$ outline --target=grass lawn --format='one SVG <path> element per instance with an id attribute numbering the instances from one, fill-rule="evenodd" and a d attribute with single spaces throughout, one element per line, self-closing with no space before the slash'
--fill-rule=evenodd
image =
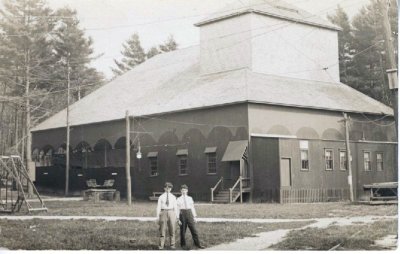
<path id="1" fill-rule="evenodd" d="M 337 245 L 340 244 L 336 250 L 379 250 L 380 248 L 376 246 L 373 246 L 375 240 L 377 240 L 390 234 L 393 235 L 397 235 L 397 220 L 392 220 L 388 221 L 378 221 L 372 224 L 356 224 L 349 226 L 331 226 L 324 229 L 310 228 L 299 230 L 291 231 L 283 241 L 271 247 L 272 249 L 279 250 L 328 250 Z"/>
<path id="2" fill-rule="evenodd" d="M 245 218 L 260 218 L 301 219 L 312 218 L 335 217 L 360 216 L 371 215 L 398 215 L 398 205 L 389 205 L 373 206 L 361 204 L 356 204 L 333 202 L 331 203 L 299 204 L 252 204 L 248 203 L 244 204 L 196 204 L 196 210 L 199 217 Z M 128 207 L 124 202 L 101 201 L 100 203 L 95 203 L 87 201 L 50 201 L 45 203 L 49 210 L 47 213 L 40 213 L 40 215 L 71 215 L 112 216 L 155 217 L 156 206 L 156 202 L 134 202 L 132 206 Z"/>
<path id="3" fill-rule="evenodd" d="M 72 220 L 67 221 L 34 219 L 26 221 L 0 220 L 0 247 L 7 248 L 13 250 L 19 249 L 30 250 L 57 249 L 55 250 L 79 250 L 83 249 L 94 250 L 148 250 L 157 249 L 158 243 L 158 225 L 154 222 L 124 221 L 114 221 L 110 222 L 104 221 Z M 279 223 L 265 224 L 243 223 L 198 223 L 197 226 L 202 244 L 208 247 L 242 238 L 251 236 L 257 233 L 281 229 L 296 228 L 304 226 L 312 222 L 298 222 L 296 223 Z M 187 232 L 187 242 L 190 246 L 192 242 L 190 233 Z M 177 228 L 176 241 L 179 250 L 179 233 Z"/>

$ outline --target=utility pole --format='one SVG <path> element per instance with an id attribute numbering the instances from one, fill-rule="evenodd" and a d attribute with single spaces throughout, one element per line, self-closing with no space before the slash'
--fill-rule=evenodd
<path id="1" fill-rule="evenodd" d="M 351 161 L 352 161 L 350 148 L 349 137 L 349 122 L 348 124 L 349 119 L 346 113 L 343 113 L 344 119 L 345 129 L 346 149 L 346 158 L 347 156 L 346 165 L 349 173 L 348 176 L 348 181 L 350 193 L 350 201 L 354 203 L 353 185 L 352 170 L 351 165 Z"/>
<path id="2" fill-rule="evenodd" d="M 30 91 L 30 51 L 29 47 L 26 51 L 25 58 L 26 68 L 25 73 L 26 77 L 25 93 L 26 99 L 25 103 L 26 111 L 25 130 L 26 134 L 26 167 L 31 173 L 31 169 L 29 166 L 32 160 L 31 155 L 32 155 L 31 150 L 31 141 L 32 143 L 31 136 L 30 127 L 31 121 L 31 114 L 30 99 L 29 95 Z M 28 185 L 28 196 L 31 197 L 33 193 L 33 190 L 32 185 Z M 23 158 L 20 159 L 23 160 Z"/>
<path id="3" fill-rule="evenodd" d="M 69 178 L 70 158 L 70 153 L 69 149 L 70 147 L 70 131 L 69 116 L 70 96 L 70 75 L 69 56 L 67 59 L 67 108 L 66 127 L 67 134 L 66 147 L 66 159 L 65 178 L 65 196 L 68 196 L 69 190 Z"/>
<path id="4" fill-rule="evenodd" d="M 398 123 L 398 105 L 397 101 L 398 95 L 398 81 L 397 68 L 392 40 L 392 32 L 388 16 L 390 1 L 386 0 L 379 0 L 380 8 L 382 13 L 383 19 L 383 26 L 384 30 L 386 54 L 386 58 L 389 64 L 389 69 L 386 71 L 388 75 L 389 87 L 391 91 L 391 99 L 394 110 L 394 114 L 396 130 L 397 135 Z"/>
<path id="5" fill-rule="evenodd" d="M 126 114 L 126 173 L 127 193 L 127 204 L 130 205 L 131 205 L 132 200 L 131 199 L 131 185 L 130 166 L 130 119 L 129 112 L 127 109 Z"/>

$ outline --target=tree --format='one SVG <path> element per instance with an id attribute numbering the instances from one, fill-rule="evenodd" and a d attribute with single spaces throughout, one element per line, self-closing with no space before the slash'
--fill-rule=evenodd
<path id="1" fill-rule="evenodd" d="M 102 74 L 88 66 L 92 59 L 90 56 L 93 52 L 91 39 L 86 37 L 80 28 L 76 15 L 76 11 L 67 8 L 63 8 L 55 12 L 48 8 L 44 0 L 4 0 L 4 7 L 0 12 L 0 89 L 1 95 L 11 99 L 6 99 L 1 102 L 0 115 L 0 121 L 2 125 L 0 137 L 1 141 L 0 149 L 4 152 L 5 147 L 18 144 L 18 139 L 22 140 L 21 145 L 25 150 L 21 149 L 21 155 L 25 154 L 28 162 L 31 158 L 30 127 L 62 109 L 66 106 L 66 59 L 71 65 L 71 83 L 75 93 L 75 98 L 83 95 L 102 83 Z M 10 134 L 15 137 L 13 141 L 9 138 Z"/>
<path id="2" fill-rule="evenodd" d="M 76 11 L 68 8 L 61 8 L 55 12 L 56 22 L 52 37 L 55 59 L 55 63 L 53 73 L 53 79 L 60 82 L 55 82 L 56 86 L 60 88 L 66 88 L 67 75 L 69 66 L 72 96 L 72 102 L 80 99 L 85 95 L 85 91 L 89 92 L 103 83 L 104 79 L 103 75 L 94 69 L 88 66 L 93 59 L 91 56 L 94 52 L 93 47 L 93 42 L 91 38 L 86 38 L 83 30 L 79 28 L 79 22 Z M 66 103 L 65 97 L 65 93 L 55 94 L 54 98 L 57 104 L 50 103 L 50 106 L 58 111 L 65 107 Z M 64 103 L 60 103 L 60 101 L 64 101 Z"/>
<path id="3" fill-rule="evenodd" d="M 178 45 L 175 40 L 173 36 L 174 35 L 170 35 L 165 43 L 160 45 L 159 46 L 160 51 L 163 53 L 171 51 L 176 50 Z"/>
<path id="4" fill-rule="evenodd" d="M 0 61 L 9 64 L 7 75 L 12 74 L 6 81 L 8 87 L 10 87 L 10 92 L 23 98 L 23 103 L 19 100 L 10 101 L 23 107 L 24 118 L 22 132 L 22 147 L 25 147 L 26 160 L 31 162 L 31 139 L 30 130 L 32 122 L 31 116 L 36 113 L 39 113 L 41 99 L 33 96 L 35 90 L 48 81 L 43 77 L 46 73 L 45 68 L 52 60 L 51 46 L 49 35 L 53 27 L 53 23 L 47 19 L 51 14 L 51 10 L 47 7 L 45 2 L 41 0 L 5 0 L 3 3 L 4 7 L 0 12 L 1 17 L 0 22 L 1 30 L 3 34 L 1 51 L 0 55 L 1 57 Z M 42 111 L 43 115 L 48 113 Z"/>
<path id="5" fill-rule="evenodd" d="M 118 61 L 114 59 L 114 61 L 117 66 L 117 68 L 112 68 L 113 73 L 116 75 L 121 75 L 126 72 L 130 70 L 137 65 L 145 61 L 146 59 L 146 55 L 143 48 L 142 48 L 139 37 L 137 33 L 134 33 L 123 45 L 123 51 L 120 52 L 123 56 L 122 61 Z"/>
<path id="6" fill-rule="evenodd" d="M 153 46 L 153 47 L 150 48 L 150 49 L 146 54 L 147 59 L 149 59 L 156 55 L 160 54 L 161 53 L 158 49 L 158 48 Z"/>
<path id="7" fill-rule="evenodd" d="M 338 26 L 342 29 L 338 34 L 339 40 L 338 49 L 339 47 L 339 59 L 340 81 L 351 86 L 352 86 L 357 78 L 355 74 L 353 59 L 354 51 L 353 47 L 354 41 L 354 37 L 352 33 L 352 28 L 348 16 L 344 10 L 339 6 L 338 7 L 334 15 L 328 15 L 328 19 L 334 24 Z"/>
<path id="8" fill-rule="evenodd" d="M 387 83 L 386 69 L 388 68 L 384 46 L 382 29 L 383 31 L 382 15 L 377 1 L 382 1 L 380 0 L 371 0 L 369 5 L 363 7 L 355 17 L 352 22 L 354 38 L 354 42 L 353 46 L 355 55 L 353 59 L 355 68 L 355 71 L 358 78 L 353 85 L 355 88 L 384 103 L 390 105 L 390 94 Z M 395 0 L 391 0 L 391 6 L 389 12 L 391 26 L 393 31 L 397 31 L 397 5 Z M 394 33 L 392 38 L 396 49 L 398 44 L 397 37 L 397 33 Z"/>
<path id="9" fill-rule="evenodd" d="M 176 50 L 178 45 L 171 34 L 165 43 L 155 46 L 151 47 L 145 54 L 140 42 L 139 37 L 135 32 L 123 45 L 123 49 L 122 53 L 123 57 L 121 61 L 114 60 L 115 64 L 116 64 L 117 68 L 111 68 L 115 76 L 121 75 L 135 67 L 137 65 L 159 54 L 171 51 Z"/>

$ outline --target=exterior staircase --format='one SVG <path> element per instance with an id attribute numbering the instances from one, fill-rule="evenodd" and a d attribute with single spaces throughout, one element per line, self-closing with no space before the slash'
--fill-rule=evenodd
<path id="1" fill-rule="evenodd" d="M 213 202 L 216 203 L 230 203 L 229 197 L 230 199 L 230 194 L 229 190 L 220 190 L 215 196 Z M 232 193 L 232 197 L 234 203 L 240 196 L 240 192 L 238 191 L 234 191 Z"/>
<path id="2" fill-rule="evenodd" d="M 233 203 L 237 201 L 239 199 L 242 204 L 243 201 L 243 194 L 246 193 L 250 193 L 250 189 L 246 183 L 245 188 L 243 185 L 243 181 L 248 181 L 249 179 L 248 178 L 244 178 L 240 176 L 236 182 L 231 188 L 227 189 L 223 188 L 223 177 L 221 177 L 214 187 L 210 189 L 211 193 L 211 202 L 216 203 Z"/>

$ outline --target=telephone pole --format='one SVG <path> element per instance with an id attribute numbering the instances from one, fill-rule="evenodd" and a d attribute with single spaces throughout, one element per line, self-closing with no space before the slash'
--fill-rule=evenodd
<path id="1" fill-rule="evenodd" d="M 353 183 L 352 171 L 351 164 L 351 155 L 349 139 L 349 122 L 348 124 L 349 119 L 346 113 L 343 113 L 344 119 L 345 129 L 346 149 L 346 155 L 347 159 L 346 162 L 346 166 L 348 170 L 349 174 L 348 175 L 348 180 L 350 195 L 350 201 L 353 202 L 354 202 Z"/>
<path id="2" fill-rule="evenodd" d="M 397 100 L 398 96 L 398 79 L 397 68 L 392 40 L 392 32 L 390 23 L 388 15 L 389 11 L 390 0 L 379 0 L 380 8 L 382 13 L 383 19 L 384 36 L 385 40 L 385 46 L 386 58 L 388 62 L 389 68 L 387 71 L 389 84 L 389 88 L 391 91 L 391 97 L 392 105 L 394 109 L 394 114 L 396 130 L 397 135 L 398 123 L 398 104 Z"/>
<path id="3" fill-rule="evenodd" d="M 70 75 L 69 56 L 67 59 L 67 108 L 66 127 L 67 134 L 66 147 L 66 159 L 65 178 L 65 196 L 68 196 L 69 192 L 69 178 L 70 158 L 70 153 L 69 149 L 70 145 L 70 131 L 69 116 L 70 96 Z"/>
<path id="4" fill-rule="evenodd" d="M 132 200 L 131 199 L 131 184 L 130 165 L 130 119 L 129 112 L 127 109 L 126 114 L 126 173 L 127 193 L 127 204 L 130 205 L 131 205 Z"/>

